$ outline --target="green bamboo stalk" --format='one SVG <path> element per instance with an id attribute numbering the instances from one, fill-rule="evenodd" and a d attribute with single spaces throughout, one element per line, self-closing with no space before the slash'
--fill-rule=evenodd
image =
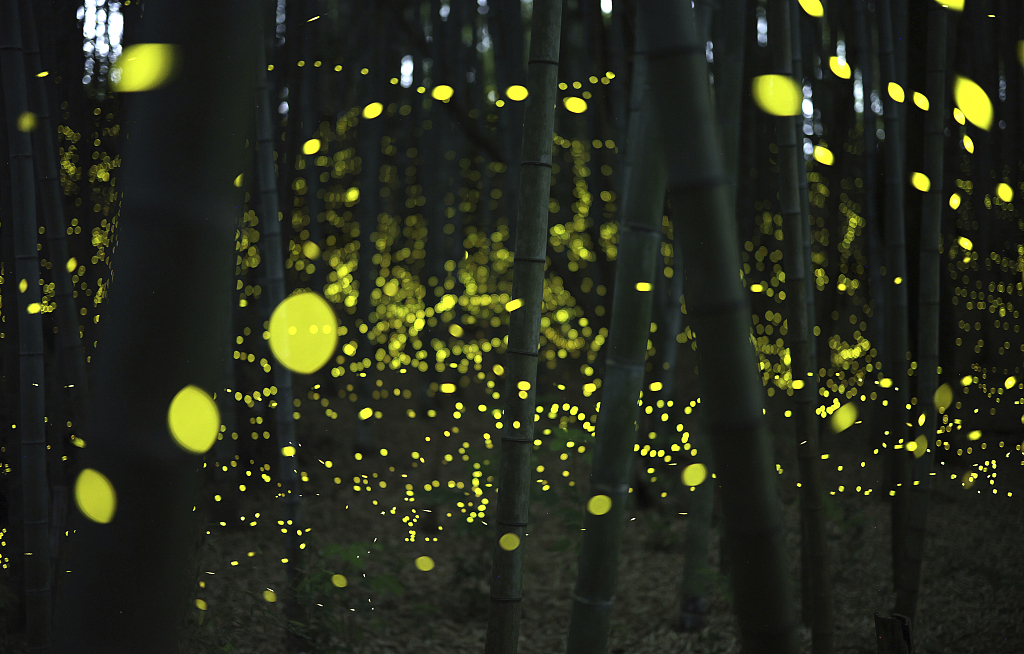
<path id="1" fill-rule="evenodd" d="M 689 494 L 690 501 L 685 531 L 683 578 L 680 587 L 680 614 L 677 628 L 684 631 L 698 631 L 706 625 L 704 617 L 708 608 L 708 601 L 713 573 L 709 564 L 710 544 L 710 531 L 714 505 L 715 483 L 709 478 L 693 488 Z M 698 452 L 697 456 L 682 459 L 683 464 L 703 463 L 707 468 L 709 477 L 715 469 L 710 450 L 710 442 L 702 412 L 696 414 L 696 427 L 692 430 L 691 451 Z"/>
<path id="2" fill-rule="evenodd" d="M 527 86 L 529 93 L 525 110 L 520 176 L 516 246 L 512 296 L 522 304 L 511 314 L 506 358 L 505 429 L 502 440 L 490 591 L 490 611 L 485 647 L 486 654 L 513 654 L 517 651 L 520 630 L 522 591 L 523 541 L 528 520 L 536 395 L 536 378 L 547 236 L 553 129 L 560 37 L 562 0 L 534 0 Z"/>
<path id="3" fill-rule="evenodd" d="M 39 259 L 36 246 L 37 232 L 36 194 L 28 110 L 27 84 L 20 26 L 18 0 L 5 0 L 2 11 L 4 18 L 0 27 L 0 75 L 3 81 L 4 106 L 10 158 L 11 192 L 15 262 L 14 276 L 19 289 L 16 307 L 19 339 L 19 404 L 18 425 L 22 479 L 25 615 L 29 651 L 48 652 L 51 645 L 51 572 L 45 419 L 43 340 Z"/>
<path id="4" fill-rule="evenodd" d="M 781 212 L 785 237 L 783 241 L 786 279 L 788 324 L 793 386 L 796 449 L 801 481 L 800 494 L 801 522 L 806 538 L 801 550 L 801 578 L 806 579 L 810 597 L 803 596 L 803 613 L 812 619 L 812 653 L 817 654 L 831 653 L 834 624 L 831 585 L 828 563 L 819 445 L 819 420 L 816 414 L 817 390 L 808 300 L 807 272 L 812 264 L 801 239 L 808 218 L 801 210 L 800 178 L 806 179 L 804 159 L 797 140 L 797 124 L 792 116 L 781 116 L 776 121 L 779 155 Z M 769 6 L 775 66 L 778 73 L 790 77 L 794 74 L 791 35 L 791 0 L 773 0 Z"/>
<path id="5" fill-rule="evenodd" d="M 639 39 L 635 56 L 622 216 L 613 295 L 614 302 L 609 335 L 601 408 L 598 418 L 593 462 L 568 637 L 568 654 L 601 654 L 607 650 L 623 528 L 634 447 L 637 441 L 638 402 L 642 388 L 653 300 L 653 285 L 660 253 L 661 229 L 666 183 L 666 167 L 650 107 L 645 58 Z"/>
<path id="6" fill-rule="evenodd" d="M 687 308 L 699 335 L 700 388 L 724 509 L 725 536 L 729 545 L 736 612 L 744 651 L 780 654 L 797 652 L 797 624 L 781 527 L 781 514 L 770 444 L 765 428 L 755 352 L 750 344 L 750 305 L 739 279 L 739 249 L 728 181 L 719 148 L 709 94 L 704 47 L 696 37 L 691 4 L 683 0 L 653 0 L 639 4 L 638 30 L 647 34 L 654 105 L 662 143 L 669 154 L 669 192 L 672 205 L 693 218 L 679 220 L 687 269 L 701 273 L 686 275 Z"/>
<path id="7" fill-rule="evenodd" d="M 82 465 L 107 477 L 117 497 L 110 522 L 94 522 L 75 510 L 56 595 L 56 652 L 82 654 L 118 651 L 176 653 L 185 611 L 194 606 L 191 561 L 200 531 L 196 510 L 201 488 L 201 456 L 178 447 L 168 430 L 168 407 L 181 389 L 192 384 L 211 394 L 222 390 L 234 265 L 234 220 L 243 195 L 232 183 L 242 166 L 244 141 L 252 114 L 253 36 L 248 2 L 210 3 L 154 0 L 147 3 L 139 37 L 140 42 L 173 44 L 173 74 L 159 87 L 131 95 L 123 172 L 118 185 L 123 193 L 118 225 L 115 275 L 106 301 L 84 434 L 86 446 L 80 453 Z"/>
<path id="8" fill-rule="evenodd" d="M 907 436 L 909 389 L 908 364 L 908 317 L 906 247 L 904 201 L 905 190 L 904 157 L 904 140 L 899 118 L 903 108 L 888 94 L 888 82 L 898 81 L 893 51 L 894 43 L 890 0 L 883 0 L 879 6 L 880 48 L 883 81 L 880 91 L 884 97 L 885 153 L 887 162 L 885 239 L 886 243 L 886 275 L 893 283 L 888 296 L 891 303 L 889 314 L 891 322 L 888 331 L 890 360 L 886 362 L 886 373 L 893 381 L 892 405 L 889 424 L 891 428 L 887 439 L 895 487 L 891 513 L 892 537 L 893 583 L 897 590 L 903 588 L 906 525 L 909 518 L 908 490 L 912 480 L 909 455 L 903 444 Z"/>
<path id="9" fill-rule="evenodd" d="M 266 75 L 267 69 L 262 25 L 260 25 L 261 37 L 256 51 L 256 103 L 257 175 L 259 186 L 259 212 L 262 216 L 263 230 L 260 238 L 264 243 L 261 265 L 265 266 L 267 317 L 286 298 L 281 221 L 284 217 L 279 210 L 277 179 L 273 157 L 275 132 L 271 117 L 271 106 Z M 295 600 L 295 592 L 300 582 L 301 503 L 296 457 L 284 453 L 298 449 L 293 414 L 293 377 L 289 369 L 275 361 L 272 365 L 272 380 L 276 390 L 269 406 L 274 409 L 280 483 L 286 529 L 285 548 L 287 587 L 282 597 L 288 619 L 302 621 L 301 608 Z"/>
<path id="10" fill-rule="evenodd" d="M 914 450 L 913 484 L 910 488 L 905 557 L 906 572 L 905 585 L 898 589 L 895 612 L 907 616 L 913 620 L 917 606 L 933 463 L 935 454 L 938 412 L 932 399 L 938 387 L 941 244 L 941 222 L 943 206 L 944 127 L 946 112 L 947 9 L 935 2 L 928 10 L 927 74 L 926 85 L 930 108 L 925 117 L 923 169 L 931 182 L 929 190 L 923 195 L 920 249 L 920 270 L 918 388 L 919 406 L 925 417 L 923 433 L 926 440 L 925 449 Z"/>
<path id="11" fill-rule="evenodd" d="M 80 424 L 84 419 L 86 401 L 88 397 L 88 377 L 70 271 L 66 267 L 69 258 L 64 210 L 64 196 L 56 159 L 57 147 L 54 141 L 56 129 L 50 114 L 50 99 L 47 92 L 45 78 L 37 76 L 42 69 L 34 14 L 26 4 L 22 17 L 25 29 L 25 51 L 28 75 L 30 82 L 29 97 L 38 119 L 38 126 L 34 136 L 36 158 L 39 174 L 40 198 L 50 256 L 53 262 L 54 301 L 58 324 L 58 344 L 64 369 L 67 376 L 75 422 Z"/>

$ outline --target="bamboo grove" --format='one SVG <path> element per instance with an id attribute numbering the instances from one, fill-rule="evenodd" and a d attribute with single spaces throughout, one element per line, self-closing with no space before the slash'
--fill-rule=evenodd
<path id="1" fill-rule="evenodd" d="M 1024 9 L 1006 0 L 732 0 L 685 2 L 674 0 L 335 0 L 84 3 L 0 0 L 0 155 L 0 307 L 2 514 L 0 557 L 14 600 L 10 636 L 31 652 L 179 651 L 178 641 L 218 609 L 208 601 L 218 577 L 195 571 L 195 554 L 221 535 L 272 527 L 273 545 L 254 540 L 230 555 L 229 568 L 259 561 L 279 581 L 247 590 L 279 623 L 283 650 L 327 652 L 362 604 L 363 544 L 322 546 L 312 525 L 360 513 L 402 530 L 404 567 L 426 576 L 457 537 L 486 528 L 486 567 L 473 573 L 487 589 L 484 652 L 514 654 L 530 636 L 524 581 L 537 505 L 568 497 L 579 517 L 564 648 L 572 654 L 610 652 L 627 513 L 677 502 L 686 521 L 671 622 L 682 633 L 704 629 L 712 590 L 711 532 L 720 533 L 720 561 L 742 652 L 798 652 L 831 653 L 841 647 L 829 509 L 836 494 L 882 499 L 890 511 L 892 605 L 877 609 L 916 622 L 927 562 L 930 491 L 943 478 L 996 504 L 1018 500 L 998 471 L 1022 466 L 1024 379 L 1018 306 L 1024 296 L 1024 226 L 1013 201 L 1024 189 Z M 780 494 L 798 488 L 799 549 L 787 547 Z M 867 476 L 829 461 L 842 448 L 853 448 Z M 325 549 L 344 563 L 321 569 Z"/>

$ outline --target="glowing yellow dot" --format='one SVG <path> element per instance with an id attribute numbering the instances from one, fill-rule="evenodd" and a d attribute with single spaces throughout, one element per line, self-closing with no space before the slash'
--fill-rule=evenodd
<path id="1" fill-rule="evenodd" d="M 958 238 L 958 244 L 962 248 L 966 250 L 971 250 L 973 246 L 972 241 L 966 237 L 962 236 Z"/>
<path id="2" fill-rule="evenodd" d="M 969 386 L 972 382 L 973 381 L 972 376 L 969 375 L 965 376 L 961 379 L 961 385 L 964 386 Z"/>
<path id="3" fill-rule="evenodd" d="M 117 501 L 115 489 L 107 477 L 95 469 L 86 468 L 78 475 L 74 489 L 76 505 L 81 513 L 87 518 L 97 523 L 106 524 L 110 522 L 115 514 Z"/>
<path id="4" fill-rule="evenodd" d="M 242 186 L 244 179 L 244 174 L 240 174 L 235 178 L 234 182 L 234 186 L 239 188 Z"/>
<path id="5" fill-rule="evenodd" d="M 645 282 L 638 282 L 635 287 L 637 291 L 644 292 L 648 292 L 652 290 L 652 284 Z"/>
<path id="6" fill-rule="evenodd" d="M 442 393 L 449 394 L 455 393 L 456 387 L 454 383 L 444 383 L 440 385 L 440 389 Z"/>
<path id="7" fill-rule="evenodd" d="M 930 188 L 930 180 L 925 174 L 918 172 L 911 173 L 911 185 L 916 189 L 922 192 L 927 192 Z"/>
<path id="8" fill-rule="evenodd" d="M 351 187 L 346 191 L 345 196 L 345 201 L 350 203 L 355 202 L 359 199 L 360 195 L 358 187 Z"/>
<path id="9" fill-rule="evenodd" d="M 167 416 L 168 427 L 176 444 L 184 450 L 197 454 L 202 454 L 208 451 L 215 441 L 220 427 L 220 416 L 215 402 L 204 390 L 194 385 L 187 385 L 176 394 L 170 404 Z"/>
<path id="10" fill-rule="evenodd" d="M 499 546 L 506 551 L 514 551 L 520 544 L 520 538 L 516 535 L 512 533 L 505 533 L 499 540 Z"/>
<path id="11" fill-rule="evenodd" d="M 682 482 L 686 486 L 696 486 L 701 484 L 707 477 L 707 467 L 703 464 L 698 463 L 686 466 L 681 475 Z"/>
<path id="12" fill-rule="evenodd" d="M 1000 183 L 997 187 L 996 192 L 998 197 L 1004 202 L 1008 202 L 1012 201 L 1013 197 L 1013 190 L 1008 184 L 1004 183 Z"/>
<path id="13" fill-rule="evenodd" d="M 813 156 L 815 160 L 824 165 L 832 166 L 834 162 L 834 156 L 832 152 L 826 148 L 821 146 L 815 146 L 813 152 Z"/>
<path id="14" fill-rule="evenodd" d="M 306 141 L 302 146 L 302 151 L 304 155 L 312 155 L 316 153 L 320 150 L 321 144 L 320 140 L 314 138 Z"/>
<path id="15" fill-rule="evenodd" d="M 849 65 L 845 60 L 841 60 L 836 56 L 831 56 L 829 62 L 831 71 L 838 77 L 842 79 L 849 79 L 851 76 L 851 69 Z"/>
<path id="16" fill-rule="evenodd" d="M 383 111 L 383 104 L 379 102 L 374 102 L 365 106 L 362 113 L 362 117 L 365 119 L 373 119 L 381 115 Z"/>
<path id="17" fill-rule="evenodd" d="M 1012 388 L 1017 382 L 1015 376 L 1010 376 L 1005 380 L 1004 384 L 1004 388 L 1008 390 Z"/>
<path id="18" fill-rule="evenodd" d="M 207 604 L 204 600 L 200 599 L 196 599 L 195 602 L 196 607 L 200 610 L 205 611 L 207 610 Z"/>
<path id="19" fill-rule="evenodd" d="M 269 321 L 269 344 L 274 357 L 283 365 L 294 372 L 302 374 L 310 374 L 318 370 L 329 361 L 337 345 L 337 322 L 334 312 L 329 303 L 316 293 L 306 292 L 289 296 L 276 307 Z M 329 325 L 329 329 L 323 332 L 310 333 L 309 325 Z"/>
<path id="20" fill-rule="evenodd" d="M 798 390 L 804 388 L 805 384 L 803 380 L 797 379 L 792 382 L 792 388 Z"/>
<path id="21" fill-rule="evenodd" d="M 949 206 L 954 210 L 958 208 L 960 204 L 960 197 L 958 193 L 953 193 L 950 197 L 949 202 Z"/>
<path id="22" fill-rule="evenodd" d="M 663 386 L 663 382 L 657 381 L 656 382 L 652 382 L 649 386 L 650 391 L 655 392 L 662 390 Z"/>
<path id="23" fill-rule="evenodd" d="M 22 278 L 19 283 L 19 292 L 23 293 L 27 291 L 28 286 L 27 279 Z"/>
<path id="24" fill-rule="evenodd" d="M 339 574 L 335 574 L 331 576 L 331 581 L 333 585 L 340 588 L 347 586 L 347 578 L 343 575 Z"/>
<path id="25" fill-rule="evenodd" d="M 527 391 L 531 388 L 531 382 L 523 380 L 517 383 L 518 390 Z"/>
<path id="26" fill-rule="evenodd" d="M 587 511 L 594 515 L 604 515 L 610 510 L 612 503 L 610 496 L 603 495 L 596 495 L 590 498 L 587 504 Z"/>
<path id="27" fill-rule="evenodd" d="M 824 13 L 822 3 L 818 0 L 799 0 L 799 3 L 802 9 L 809 15 L 813 17 L 822 17 Z"/>
<path id="28" fill-rule="evenodd" d="M 435 564 L 432 558 L 428 556 L 420 556 L 415 559 L 415 565 L 418 570 L 423 571 L 429 571 L 433 569 Z"/>
<path id="29" fill-rule="evenodd" d="M 899 103 L 905 102 L 905 93 L 902 87 L 898 84 L 894 82 L 889 82 L 887 87 L 888 93 L 893 100 Z"/>
<path id="30" fill-rule="evenodd" d="M 515 299 L 508 302 L 505 306 L 506 311 L 511 312 L 521 308 L 523 303 L 521 299 Z"/>
<path id="31" fill-rule="evenodd" d="M 913 94 L 913 98 L 914 104 L 924 111 L 928 111 L 930 107 L 929 101 L 927 97 L 920 93 L 915 91 Z"/>
<path id="32" fill-rule="evenodd" d="M 360 420 L 365 420 L 370 418 L 373 414 L 373 409 L 370 407 L 365 407 L 359 411 L 358 416 Z"/>
<path id="33" fill-rule="evenodd" d="M 26 309 L 28 314 L 36 314 L 40 313 L 41 309 L 41 303 L 30 303 Z"/>
<path id="34" fill-rule="evenodd" d="M 452 87 L 447 85 L 438 85 L 432 89 L 431 94 L 432 98 L 439 101 L 447 101 L 452 97 L 454 92 Z"/>
<path id="35" fill-rule="evenodd" d="M 306 241 L 302 246 L 303 255 L 308 259 L 315 260 L 319 258 L 321 253 L 320 247 L 314 241 Z"/>
<path id="36" fill-rule="evenodd" d="M 964 7 L 964 0 L 935 0 L 942 6 L 954 11 L 962 12 Z"/>
<path id="37" fill-rule="evenodd" d="M 502 376 L 504 373 L 504 368 L 499 364 L 495 364 L 492 368 L 492 370 L 496 376 Z"/>
<path id="38" fill-rule="evenodd" d="M 36 114 L 29 111 L 27 111 L 20 114 L 17 119 L 17 129 L 22 132 L 31 132 L 35 130 L 38 124 L 38 120 Z"/>
<path id="39" fill-rule="evenodd" d="M 587 103 L 583 98 L 572 96 L 563 99 L 563 103 L 567 111 L 578 114 L 587 111 Z"/>
<path id="40" fill-rule="evenodd" d="M 165 43 L 142 43 L 125 47 L 111 72 L 114 89 L 121 93 L 149 91 L 160 87 L 169 81 L 174 71 L 178 46 Z"/>
<path id="41" fill-rule="evenodd" d="M 276 602 L 277 597 L 275 592 L 269 589 L 265 589 L 262 593 L 264 600 L 270 603 Z"/>
<path id="42" fill-rule="evenodd" d="M 752 95 L 759 108 L 767 114 L 779 116 L 794 116 L 800 114 L 802 99 L 802 91 L 798 83 L 789 77 L 781 75 L 762 75 L 754 78 L 752 84 Z"/>
<path id="43" fill-rule="evenodd" d="M 463 336 L 464 332 L 463 328 L 459 325 L 455 324 L 451 324 L 449 327 L 449 332 L 452 336 L 456 338 L 460 338 Z"/>
<path id="44" fill-rule="evenodd" d="M 290 457 L 295 456 L 296 452 L 296 447 L 289 445 L 282 448 L 281 451 L 282 456 L 286 457 Z"/>
<path id="45" fill-rule="evenodd" d="M 837 409 L 831 416 L 831 425 L 834 433 L 840 433 L 853 425 L 857 418 L 858 413 L 856 403 L 850 402 Z"/>
<path id="46" fill-rule="evenodd" d="M 954 83 L 953 93 L 956 104 L 964 114 L 965 118 L 983 130 L 990 130 L 993 118 L 993 105 L 984 90 L 976 83 L 968 78 L 961 76 L 957 76 Z"/>
<path id="47" fill-rule="evenodd" d="M 952 404 L 953 398 L 953 390 L 949 384 L 944 384 L 936 390 L 934 397 L 934 405 L 939 413 L 944 413 L 947 408 Z"/>
<path id="48" fill-rule="evenodd" d="M 752 284 L 750 287 L 751 292 L 761 292 L 765 289 L 763 285 L 758 283 L 759 284 Z"/>
<path id="49" fill-rule="evenodd" d="M 968 440 L 975 441 L 981 438 L 982 434 L 981 430 L 974 430 L 968 433 Z"/>
<path id="50" fill-rule="evenodd" d="M 884 378 L 878 381 L 879 385 L 883 388 L 889 388 L 893 386 L 893 382 L 891 378 Z"/>
<path id="51" fill-rule="evenodd" d="M 511 100 L 516 101 L 520 101 L 525 100 L 528 96 L 528 91 L 525 86 L 517 85 L 512 85 L 506 89 L 506 97 Z"/>
<path id="52" fill-rule="evenodd" d="M 77 259 L 75 257 L 71 257 L 67 262 L 65 267 L 68 273 L 73 273 L 78 267 Z"/>
<path id="53" fill-rule="evenodd" d="M 964 134 L 963 141 L 964 149 L 969 153 L 974 153 L 974 149 L 975 151 L 973 140 L 968 136 Z"/>
<path id="54" fill-rule="evenodd" d="M 953 113 L 954 118 L 959 124 L 964 125 L 966 119 L 963 112 L 958 108 L 954 106 Z"/>

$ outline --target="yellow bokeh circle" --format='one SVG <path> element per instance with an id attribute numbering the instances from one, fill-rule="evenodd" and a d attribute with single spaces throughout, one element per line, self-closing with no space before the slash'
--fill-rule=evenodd
<path id="1" fill-rule="evenodd" d="M 310 374 L 317 371 L 329 361 L 337 346 L 337 321 L 333 310 L 327 301 L 317 293 L 307 292 L 289 296 L 276 307 L 269 321 L 269 342 L 272 354 L 283 365 L 291 371 L 302 374 Z"/>
<path id="2" fill-rule="evenodd" d="M 604 515 L 610 510 L 612 503 L 610 496 L 605 495 L 598 495 L 591 497 L 587 504 L 587 511 L 594 515 Z"/>
<path id="3" fill-rule="evenodd" d="M 435 564 L 432 558 L 428 556 L 421 556 L 416 558 L 414 563 L 417 569 L 421 571 L 428 571 L 433 569 Z"/>
<path id="4" fill-rule="evenodd" d="M 693 487 L 699 485 L 705 481 L 707 477 L 707 469 L 705 465 L 699 463 L 686 466 L 681 474 L 681 478 L 684 485 Z"/>
<path id="5" fill-rule="evenodd" d="M 272 603 L 276 602 L 277 597 L 275 592 L 269 589 L 265 589 L 262 594 L 264 599 L 267 603 Z"/>
<path id="6" fill-rule="evenodd" d="M 188 385 L 180 390 L 172 400 L 168 410 L 168 427 L 174 440 L 182 449 L 195 454 L 202 454 L 208 451 L 215 441 L 220 427 L 219 411 L 213 399 L 202 389 L 193 385 Z"/>
<path id="7" fill-rule="evenodd" d="M 838 409 L 831 415 L 831 425 L 834 433 L 839 433 L 845 430 L 854 424 L 857 420 L 858 412 L 856 404 L 851 401 Z"/>
<path id="8" fill-rule="evenodd" d="M 755 77 L 752 82 L 752 95 L 758 107 L 767 114 L 779 116 L 794 116 L 800 114 L 802 101 L 802 91 L 798 83 L 789 76 L 769 74 Z"/>
<path id="9" fill-rule="evenodd" d="M 934 397 L 934 403 L 936 408 L 939 413 L 944 413 L 952 403 L 953 399 L 953 391 L 949 383 L 941 385 L 935 392 Z"/>
<path id="10" fill-rule="evenodd" d="M 174 71 L 176 59 L 177 45 L 162 43 L 142 43 L 125 47 L 112 70 L 111 78 L 114 82 L 114 89 L 119 92 L 140 92 L 156 89 L 168 82 Z"/>
<path id="11" fill-rule="evenodd" d="M 454 91 L 452 87 L 447 85 L 438 85 L 431 90 L 431 97 L 436 100 L 444 102 L 450 99 L 453 95 Z"/>
<path id="12" fill-rule="evenodd" d="M 566 109 L 570 112 L 579 114 L 585 112 L 587 109 L 587 102 L 582 98 L 573 96 L 571 97 L 567 97 L 563 99 L 563 103 Z"/>
<path id="13" fill-rule="evenodd" d="M 331 581 L 333 585 L 340 588 L 347 586 L 347 578 L 343 575 L 339 574 L 335 574 L 331 576 Z"/>
<path id="14" fill-rule="evenodd" d="M 968 78 L 961 76 L 957 76 L 954 83 L 953 93 L 956 104 L 963 114 L 965 118 L 981 129 L 986 131 L 990 129 L 993 119 L 993 107 L 991 101 L 980 85 Z"/>
<path id="15" fill-rule="evenodd" d="M 76 504 L 80 512 L 88 519 L 101 524 L 106 524 L 111 521 L 116 511 L 117 502 L 115 489 L 107 477 L 95 469 L 86 468 L 79 474 L 75 483 L 74 492 Z"/>
<path id="16" fill-rule="evenodd" d="M 321 144 L 320 139 L 310 139 L 305 142 L 302 147 L 302 151 L 304 155 L 311 155 L 316 153 L 320 150 Z"/>
<path id="17" fill-rule="evenodd" d="M 517 101 L 525 100 L 528 96 L 528 91 L 525 86 L 517 85 L 512 85 L 506 89 L 506 95 L 510 100 Z"/>
<path id="18" fill-rule="evenodd" d="M 372 119 L 380 116 L 383 111 L 383 104 L 380 102 L 374 102 L 365 106 L 361 116 L 366 119 Z"/>
<path id="19" fill-rule="evenodd" d="M 520 538 L 516 535 L 512 533 L 505 533 L 499 540 L 499 546 L 506 551 L 512 551 L 519 547 L 520 543 Z"/>

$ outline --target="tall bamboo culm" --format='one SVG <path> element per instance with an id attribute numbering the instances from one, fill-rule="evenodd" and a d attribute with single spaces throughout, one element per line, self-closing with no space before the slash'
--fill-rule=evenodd
<path id="1" fill-rule="evenodd" d="M 601 406 L 597 422 L 595 447 L 568 636 L 568 654 L 600 654 L 606 652 L 617 577 L 619 553 L 637 434 L 638 403 L 643 383 L 654 293 L 653 288 L 660 250 L 666 179 L 664 157 L 648 102 L 647 63 L 642 44 L 642 35 L 638 35 L 633 71 L 624 194 L 618 257 L 616 264 L 612 311 Z"/>
<path id="2" fill-rule="evenodd" d="M 926 62 L 927 68 L 926 85 L 930 108 L 925 117 L 923 171 L 930 181 L 929 190 L 923 194 L 920 248 L 920 276 L 918 362 L 918 404 L 925 417 L 922 434 L 926 442 L 917 441 L 913 464 L 913 485 L 909 489 L 909 509 L 906 523 L 905 584 L 898 588 L 895 612 L 914 619 L 918 599 L 933 462 L 935 453 L 939 411 L 945 411 L 945 406 L 937 407 L 936 391 L 938 387 L 940 291 L 943 198 L 944 130 L 946 111 L 947 9 L 934 2 L 928 11 Z"/>
<path id="3" fill-rule="evenodd" d="M 891 507 L 893 580 L 895 589 L 903 588 L 906 524 L 909 518 L 909 489 L 912 477 L 910 454 L 904 447 L 909 432 L 907 427 L 909 394 L 908 355 L 909 351 L 906 246 L 904 203 L 905 193 L 904 140 L 900 125 L 900 117 L 903 107 L 893 99 L 887 89 L 889 83 L 898 82 L 894 52 L 891 0 L 882 0 L 878 8 L 880 52 L 885 131 L 886 181 L 885 211 L 886 273 L 884 277 L 890 302 L 888 335 L 890 339 L 889 360 L 885 362 L 885 374 L 893 381 L 893 388 L 886 441 L 891 463 L 894 497 Z"/>
<path id="4" fill-rule="evenodd" d="M 793 386 L 796 449 L 801 482 L 800 501 L 802 533 L 806 534 L 801 551 L 801 578 L 807 580 L 810 597 L 804 597 L 802 609 L 812 625 L 812 653 L 829 654 L 832 650 L 834 622 L 825 525 L 819 444 L 819 419 L 817 415 L 817 388 L 806 275 L 812 264 L 808 253 L 803 246 L 803 233 L 807 218 L 801 207 L 800 177 L 806 178 L 804 158 L 798 146 L 796 124 L 792 116 L 783 116 L 776 119 L 781 181 L 780 196 L 784 232 L 783 245 L 786 279 L 788 324 Z M 800 80 L 799 71 L 794 71 L 790 37 L 791 31 L 791 0 L 772 0 L 769 19 L 775 26 L 773 52 L 777 73 Z"/>
<path id="5" fill-rule="evenodd" d="M 34 652 L 48 652 L 51 644 L 51 574 L 49 520 L 49 491 L 47 479 L 47 454 L 44 421 L 45 410 L 43 341 L 39 260 L 36 246 L 37 234 L 36 193 L 30 132 L 35 123 L 28 106 L 25 61 L 21 38 L 18 0 L 4 0 L 0 30 L 0 77 L 3 81 L 4 110 L 10 159 L 11 195 L 13 225 L 10 231 L 4 226 L 4 234 L 13 234 L 15 261 L 14 274 L 19 291 L 16 305 L 19 341 L 19 382 L 18 425 L 22 490 L 24 573 L 24 595 L 28 648 Z"/>
<path id="6" fill-rule="evenodd" d="M 112 277 L 91 369 L 93 383 L 80 456 L 84 489 L 106 488 L 114 493 L 102 506 L 93 492 L 76 493 L 78 509 L 70 512 L 69 537 L 56 588 L 55 651 L 61 654 L 124 652 L 176 653 L 186 613 L 195 600 L 193 559 L 202 534 L 198 510 L 205 442 L 186 445 L 169 430 L 169 408 L 185 387 L 197 387 L 210 396 L 223 391 L 234 271 L 236 217 L 242 213 L 243 192 L 232 183 L 243 167 L 245 139 L 251 127 L 255 40 L 247 2 L 204 3 L 196 0 L 148 0 L 138 35 L 140 43 L 176 44 L 156 51 L 162 63 L 170 63 L 171 74 L 154 88 L 123 96 L 128 106 L 123 168 L 117 184 L 121 197 Z M 155 56 L 151 49 L 138 57 Z"/>
<path id="7" fill-rule="evenodd" d="M 261 265 L 265 267 L 267 290 L 264 314 L 268 319 L 272 312 L 286 297 L 283 255 L 276 168 L 274 161 L 274 134 L 270 96 L 267 83 L 266 44 L 263 34 L 265 26 L 261 24 L 256 57 L 256 124 L 257 153 L 256 157 L 259 201 L 258 206 L 262 224 L 261 239 L 263 243 Z M 298 450 L 293 415 L 293 387 L 292 372 L 277 361 L 272 361 L 272 380 L 276 391 L 270 404 L 274 411 L 284 519 L 286 527 L 285 547 L 287 586 L 283 601 L 288 619 L 301 620 L 301 611 L 295 599 L 295 592 L 300 580 L 298 569 L 300 564 L 301 520 L 300 490 L 295 456 L 289 456 L 284 453 Z"/>
<path id="8" fill-rule="evenodd" d="M 525 106 L 513 277 L 512 301 L 521 303 L 511 314 L 506 354 L 505 429 L 502 438 L 490 591 L 490 604 L 485 654 L 514 654 L 518 648 L 522 601 L 523 542 L 529 516 L 530 468 L 533 443 L 539 339 L 545 269 L 555 105 L 556 100 L 562 5 L 561 0 L 534 0 L 528 71 L 528 97 Z"/>
<path id="9" fill-rule="evenodd" d="M 696 36 L 692 8 L 686 0 L 652 0 L 638 3 L 638 29 L 644 32 L 649 50 L 649 73 L 659 134 L 667 153 L 669 194 L 674 210 L 687 212 L 679 217 L 685 261 L 687 309 L 696 329 L 700 365 L 699 386 L 723 503 L 725 533 L 733 569 L 734 602 L 744 653 L 792 654 L 798 650 L 797 628 L 787 556 L 782 537 L 781 510 L 770 443 L 764 422 L 762 392 L 755 353 L 750 340 L 750 304 L 739 280 L 740 260 L 734 213 L 716 131 L 707 80 L 705 47 Z"/>

